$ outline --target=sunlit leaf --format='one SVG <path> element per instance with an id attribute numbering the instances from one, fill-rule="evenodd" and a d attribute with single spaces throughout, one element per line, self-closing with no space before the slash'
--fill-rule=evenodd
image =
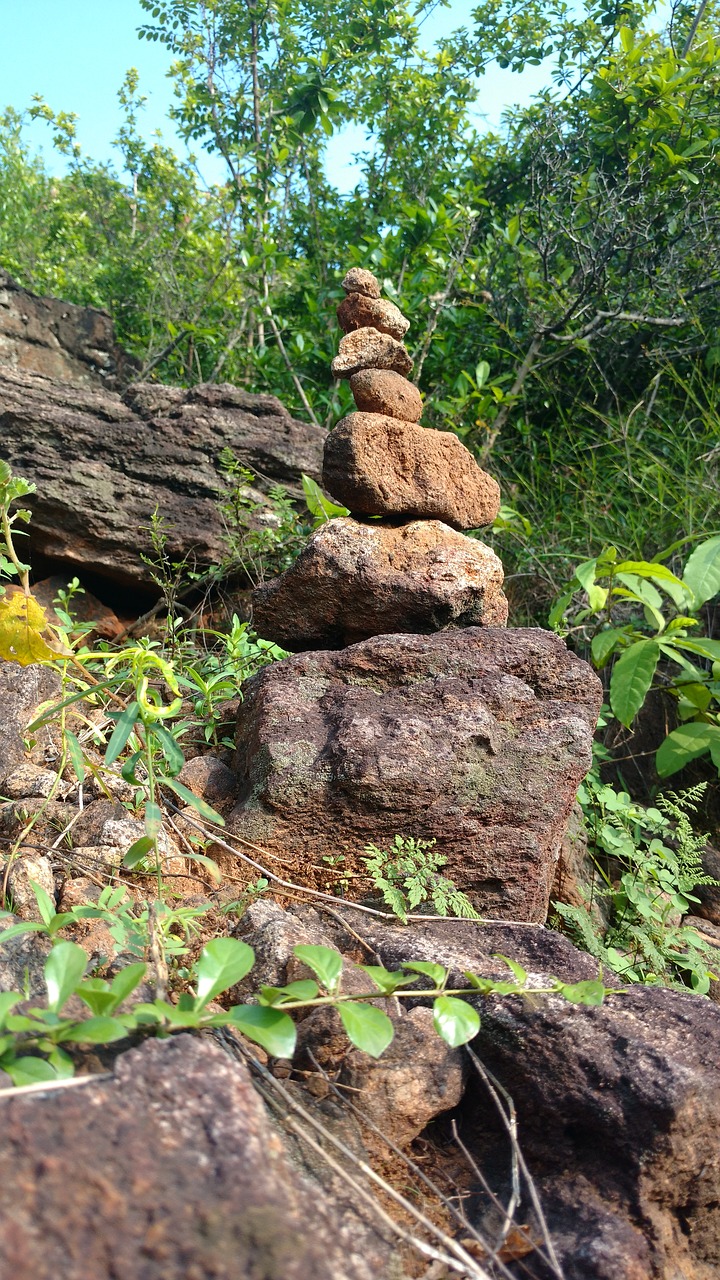
<path id="1" fill-rule="evenodd" d="M 480 1029 L 480 1017 L 476 1010 L 464 1000 L 448 996 L 440 996 L 433 1001 L 433 1020 L 436 1031 L 445 1042 L 452 1047 L 458 1047 L 473 1039 Z"/>
<path id="2" fill-rule="evenodd" d="M 394 1034 L 393 1024 L 387 1014 L 372 1005 L 358 1002 L 342 1002 L 336 1007 L 348 1038 L 356 1047 L 374 1057 L 379 1057 L 392 1041 Z"/>

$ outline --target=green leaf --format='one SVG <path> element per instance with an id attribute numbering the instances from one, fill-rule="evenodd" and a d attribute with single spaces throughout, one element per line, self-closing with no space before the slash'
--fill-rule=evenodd
<path id="1" fill-rule="evenodd" d="M 720 749 L 720 726 L 699 722 L 691 722 L 681 726 L 670 733 L 657 751 L 655 763 L 658 774 L 662 777 L 670 776 L 682 768 L 688 763 L 709 751 Z"/>
<path id="2" fill-rule="evenodd" d="M 20 992 L 7 991 L 0 993 L 0 1026 L 4 1026 L 6 1018 L 14 1006 L 24 998 Z"/>
<path id="3" fill-rule="evenodd" d="M 127 1037 L 128 1029 L 120 1020 L 106 1016 L 96 1016 L 90 1018 L 74 1027 L 62 1036 L 63 1042 L 72 1042 L 94 1044 L 101 1044 L 110 1043 Z"/>
<path id="4" fill-rule="evenodd" d="M 155 848 L 155 841 L 153 837 L 146 835 L 135 841 L 128 850 L 122 861 L 122 865 L 128 868 L 133 868 L 143 861 L 149 852 Z"/>
<path id="5" fill-rule="evenodd" d="M 527 981 L 528 975 L 526 970 L 516 961 L 500 953 L 495 953 L 494 958 L 501 960 L 511 971 L 518 982 L 524 985 Z"/>
<path id="6" fill-rule="evenodd" d="M 309 978 L 292 982 L 284 987 L 264 986 L 260 987 L 259 1003 L 266 1006 L 276 1006 L 291 1001 L 305 1001 L 315 999 L 319 994 L 319 987 L 317 983 Z"/>
<path id="7" fill-rule="evenodd" d="M 321 946 L 303 945 L 294 946 L 294 955 L 311 969 L 316 975 L 319 981 L 328 992 L 333 993 L 337 989 L 343 966 L 343 959 L 340 953 L 333 949 Z"/>
<path id="8" fill-rule="evenodd" d="M 557 990 L 565 999 L 573 1003 L 591 1006 L 598 1006 L 602 1004 L 607 990 L 604 985 L 599 979 L 582 981 L 572 984 L 559 983 Z"/>
<path id="9" fill-rule="evenodd" d="M 707 658 L 713 662 L 720 662 L 720 641 L 702 638 L 695 639 L 683 638 L 678 638 L 673 641 L 674 645 L 680 648 Z"/>
<path id="10" fill-rule="evenodd" d="M 240 982 L 252 968 L 255 960 L 253 949 L 240 940 L 231 938 L 217 938 L 208 943 L 202 952 L 195 966 L 195 972 L 197 979 L 197 993 L 196 1008 L 202 1008 L 217 995 Z"/>
<path id="11" fill-rule="evenodd" d="M 343 506 L 335 504 L 323 494 L 320 488 L 312 478 L 303 473 L 301 479 L 307 507 L 313 516 L 321 521 L 327 521 L 333 518 L 349 516 L 349 510 Z"/>
<path id="12" fill-rule="evenodd" d="M 113 996 L 116 1002 L 116 1007 L 130 995 L 140 984 L 144 978 L 147 968 L 145 963 L 136 963 L 124 966 L 115 976 L 110 985 Z"/>
<path id="13" fill-rule="evenodd" d="M 158 804 L 153 801 L 147 801 L 145 808 L 144 821 L 146 836 L 154 842 L 162 828 L 163 817 L 162 812 Z"/>
<path id="14" fill-rule="evenodd" d="M 638 640 L 625 650 L 614 666 L 610 684 L 610 703 L 613 712 L 621 723 L 629 727 L 643 703 L 652 683 L 660 653 L 659 647 L 655 639 Z"/>
<path id="15" fill-rule="evenodd" d="M 417 961 L 403 963 L 403 969 L 418 973 L 429 978 L 436 989 L 442 988 L 447 979 L 447 969 L 441 965 L 433 962 L 425 962 Z"/>
<path id="16" fill-rule="evenodd" d="M 154 723 L 150 731 L 159 743 L 164 756 L 172 775 L 179 773 L 185 762 L 184 754 L 170 732 L 158 723 Z"/>
<path id="17" fill-rule="evenodd" d="M 392 1041 L 394 1034 L 393 1024 L 387 1014 L 372 1005 L 355 1002 L 343 1002 L 336 1006 L 345 1031 L 352 1044 L 375 1058 L 379 1057 Z"/>
<path id="18" fill-rule="evenodd" d="M 61 941 L 54 946 L 47 959 L 44 968 L 44 976 L 47 989 L 49 1009 L 58 1014 L 69 997 L 80 983 L 88 964 L 88 955 L 81 946 L 69 941 Z"/>
<path id="19" fill-rule="evenodd" d="M 162 777 L 162 783 L 172 789 L 175 794 L 196 809 L 201 817 L 222 827 L 226 826 L 225 821 L 221 815 L 202 799 L 194 794 L 188 787 L 173 778 Z"/>
<path id="20" fill-rule="evenodd" d="M 58 1072 L 43 1058 L 26 1056 L 20 1058 L 9 1064 L 3 1064 L 3 1068 L 10 1077 L 14 1085 L 18 1087 L 34 1084 L 51 1082 L 58 1079 Z"/>
<path id="21" fill-rule="evenodd" d="M 696 610 L 720 591 L 720 534 L 703 542 L 692 552 L 685 566 L 683 580 L 693 593 L 694 601 L 693 606 Z"/>
<path id="22" fill-rule="evenodd" d="M 592 638 L 591 648 L 593 663 L 599 669 L 603 667 L 616 648 L 621 638 L 625 633 L 623 629 L 610 627 L 598 633 Z"/>
<path id="23" fill-rule="evenodd" d="M 548 626 L 552 629 L 559 625 L 574 595 L 574 591 L 568 591 L 557 599 L 553 605 L 548 616 Z"/>
<path id="24" fill-rule="evenodd" d="M 109 766 L 115 762 L 123 750 L 130 736 L 139 717 L 139 703 L 134 700 L 118 718 L 105 753 L 105 763 Z"/>
<path id="25" fill-rule="evenodd" d="M 379 991 L 385 994 L 390 994 L 400 987 L 404 986 L 416 981 L 415 976 L 401 971 L 389 971 L 381 966 L 360 965 L 360 967 L 371 979 Z"/>
<path id="26" fill-rule="evenodd" d="M 41 885 L 31 880 L 29 882 L 31 887 L 42 919 L 45 925 L 50 926 L 56 916 L 56 910 L 55 905 L 45 889 Z"/>
<path id="27" fill-rule="evenodd" d="M 76 775 L 80 784 L 84 783 L 86 772 L 84 756 L 81 745 L 76 735 L 69 730 L 65 730 L 65 739 L 69 755 Z"/>
<path id="28" fill-rule="evenodd" d="M 250 1039 L 259 1044 L 273 1057 L 291 1059 L 295 1051 L 296 1037 L 296 1027 L 289 1015 L 277 1009 L 253 1005 L 239 1005 L 229 1009 L 226 1019 Z"/>
<path id="29" fill-rule="evenodd" d="M 433 1023 L 438 1034 L 450 1047 L 458 1047 L 472 1040 L 477 1034 L 480 1028 L 480 1017 L 476 1010 L 464 1000 L 448 996 L 440 996 L 433 1001 Z"/>
<path id="30" fill-rule="evenodd" d="M 53 702 L 51 708 L 45 711 L 27 726 L 26 733 L 31 734 L 48 722 L 56 718 L 59 713 L 67 707 L 91 696 L 115 687 L 117 681 L 112 679 L 82 690 L 68 697 L 57 703 Z"/>

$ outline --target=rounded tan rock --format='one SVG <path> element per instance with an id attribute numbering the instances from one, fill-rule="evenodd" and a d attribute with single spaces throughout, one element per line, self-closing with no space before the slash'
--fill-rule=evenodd
<path id="1" fill-rule="evenodd" d="M 337 378 L 348 378 L 363 369 L 372 368 L 393 370 L 406 376 L 412 368 L 412 360 L 403 344 L 390 336 L 370 327 L 363 327 L 345 335 L 340 341 L 338 354 L 332 362 L 331 369 L 333 376 Z"/>
<path id="2" fill-rule="evenodd" d="M 357 267 L 349 269 L 342 282 L 342 287 L 346 293 L 357 292 L 371 298 L 380 298 L 381 292 L 380 283 L 370 271 Z"/>
<path id="3" fill-rule="evenodd" d="M 453 433 L 430 429 L 379 414 L 357 412 L 345 417 L 328 436 L 324 452 L 323 483 L 330 494 L 354 513 L 366 515 L 409 517 L 441 521 L 457 529 L 474 529 L 490 523 L 497 517 L 500 504 L 500 489 L 496 480 L 481 469 L 469 451 Z"/>
<path id="4" fill-rule="evenodd" d="M 423 405 L 420 393 L 414 384 L 395 371 L 378 369 L 364 369 L 350 377 L 350 388 L 359 411 L 383 415 L 406 422 L 417 423 L 421 417 Z"/>
<path id="5" fill-rule="evenodd" d="M 372 327 L 401 341 L 408 329 L 410 323 L 395 304 L 384 298 L 370 298 L 360 293 L 353 292 L 347 295 L 337 309 L 337 317 L 344 334 L 365 327 Z"/>

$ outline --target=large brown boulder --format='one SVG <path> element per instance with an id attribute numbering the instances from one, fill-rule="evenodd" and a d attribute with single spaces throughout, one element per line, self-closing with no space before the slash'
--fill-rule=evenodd
<path id="1" fill-rule="evenodd" d="M 354 1215 L 349 1201 L 304 1175 L 288 1154 L 251 1083 L 247 1068 L 208 1041 L 185 1037 L 151 1042 L 118 1058 L 113 1075 L 54 1092 L 4 1096 L 0 1100 L 3 1137 L 0 1159 L 4 1190 L 0 1210 L 0 1274 L 18 1280 L 203 1280 L 368 1280 L 386 1273 L 389 1251 L 381 1238 Z"/>
<path id="2" fill-rule="evenodd" d="M 454 434 L 422 427 L 377 413 L 355 412 L 342 419 L 328 437 L 324 451 L 323 484 L 330 494 L 354 513 L 439 520 L 459 530 L 472 529 L 492 523 L 500 508 L 500 489 L 496 480 L 480 468 L 470 452 Z"/>
<path id="3" fill-rule="evenodd" d="M 500 560 L 490 548 L 447 527 L 439 521 L 415 521 L 399 525 L 365 523 L 341 517 L 319 526 L 294 564 L 285 573 L 253 592 L 254 624 L 260 635 L 294 651 L 320 647 L 337 648 L 371 636 L 401 631 L 427 633 L 449 626 L 504 625 L 507 619 L 507 601 L 502 591 L 503 571 Z"/>
<path id="4" fill-rule="evenodd" d="M 577 786 L 590 765 L 592 736 L 603 693 L 597 676 L 553 634 L 533 629 L 470 628 L 427 636 L 382 635 L 339 652 L 305 653 L 267 668 L 247 684 L 238 719 L 236 764 L 241 800 L 229 818 L 230 829 L 285 859 L 283 875 L 325 885 L 328 861 L 343 855 L 343 872 L 366 871 L 360 857 L 368 841 L 387 849 L 396 835 L 437 841 L 436 851 L 448 858 L 446 871 L 485 917 L 544 921 L 555 865 Z"/>
<path id="5" fill-rule="evenodd" d="M 168 549 L 171 558 L 201 568 L 218 563 L 227 555 L 217 497 L 225 483 L 217 461 L 223 448 L 230 448 L 237 459 L 260 476 L 256 498 L 262 503 L 262 490 L 277 482 L 300 494 L 302 472 L 319 480 L 326 434 L 321 428 L 293 419 L 276 397 L 250 394 L 229 384 L 207 384 L 188 389 L 137 383 L 121 395 L 102 386 L 74 387 L 14 368 L 0 366 L 0 457 L 38 488 L 27 504 L 32 510 L 29 545 L 31 557 L 43 567 L 62 567 L 81 576 L 88 572 L 124 586 L 151 586 L 150 570 L 140 557 L 153 554 L 148 526 L 155 508 L 170 522 Z"/>

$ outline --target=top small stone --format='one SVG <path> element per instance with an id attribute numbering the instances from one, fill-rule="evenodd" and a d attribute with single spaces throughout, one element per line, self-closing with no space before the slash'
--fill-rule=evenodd
<path id="1" fill-rule="evenodd" d="M 346 293 L 359 293 L 370 298 L 379 299 L 381 295 L 381 288 L 378 280 L 370 271 L 357 267 L 353 267 L 347 273 L 342 282 L 342 287 Z"/>

